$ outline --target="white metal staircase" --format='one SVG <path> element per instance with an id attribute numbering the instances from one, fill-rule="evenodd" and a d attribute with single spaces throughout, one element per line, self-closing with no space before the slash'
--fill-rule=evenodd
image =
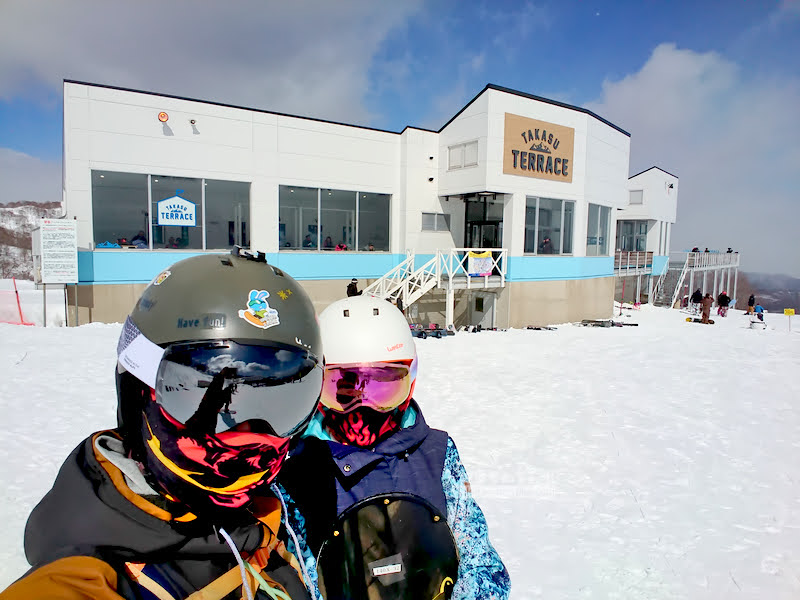
<path id="1" fill-rule="evenodd" d="M 434 256 L 418 268 L 414 269 L 415 257 L 414 252 L 408 252 L 406 259 L 363 290 L 364 293 L 395 302 L 399 297 L 404 307 L 409 307 L 434 288 L 445 288 L 448 292 L 448 317 L 452 314 L 452 294 L 454 289 L 499 288 L 505 286 L 507 249 L 488 249 L 454 248 L 446 251 L 437 250 Z M 486 273 L 478 276 L 470 272 L 469 262 L 470 252 L 491 253 L 491 264 L 486 266 Z"/>

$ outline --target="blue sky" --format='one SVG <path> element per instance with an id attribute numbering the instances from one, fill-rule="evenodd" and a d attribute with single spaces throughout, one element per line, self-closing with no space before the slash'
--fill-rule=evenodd
<path id="1" fill-rule="evenodd" d="M 61 80 L 73 79 L 265 109 L 399 131 L 407 125 L 438 129 L 489 82 L 588 108 L 631 133 L 631 175 L 656 164 L 681 178 L 677 225 L 674 229 L 673 250 L 694 246 L 741 249 L 746 270 L 786 273 L 800 277 L 800 245 L 795 234 L 800 223 L 797 186 L 800 158 L 800 0 L 719 2 L 649 1 L 474 2 L 447 0 L 394 2 L 317 0 L 291 3 L 256 0 L 199 3 L 188 0 L 122 2 L 5 0 L 0 5 L 0 201 L 60 199 L 61 161 Z"/>

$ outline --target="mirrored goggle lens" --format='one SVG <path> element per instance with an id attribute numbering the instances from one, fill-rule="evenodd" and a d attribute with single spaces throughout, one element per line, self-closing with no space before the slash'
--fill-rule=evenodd
<path id="1" fill-rule="evenodd" d="M 403 403 L 409 396 L 414 378 L 412 366 L 400 363 L 370 363 L 368 364 L 340 365 L 326 366 L 321 397 L 321 402 L 327 407 L 340 412 L 348 412 L 359 407 L 366 407 L 383 412 L 391 410 Z"/>
<path id="2" fill-rule="evenodd" d="M 230 341 L 209 341 L 175 344 L 167 348 L 159 366 L 156 378 L 156 401 L 177 421 L 197 431 L 211 434 L 226 431 L 248 421 L 253 431 L 287 437 L 303 424 L 316 407 L 322 383 L 322 369 L 314 357 L 305 352 L 289 346 L 275 345 L 271 346 L 251 345 Z"/>

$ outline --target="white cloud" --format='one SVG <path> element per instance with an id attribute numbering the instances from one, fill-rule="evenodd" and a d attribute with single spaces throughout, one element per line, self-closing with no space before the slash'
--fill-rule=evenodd
<path id="1" fill-rule="evenodd" d="M 60 95 L 62 78 L 81 80 L 363 124 L 371 118 L 362 100 L 368 85 L 367 74 L 373 55 L 388 33 L 419 8 L 420 1 L 387 3 L 364 0 L 333 2 L 318 0 L 295 3 L 242 0 L 231 2 L 197 2 L 189 0 L 119 2 L 18 0 L 4 0 L 0 9 L 0 100 L 25 95 L 30 86 L 43 84 Z"/>
<path id="2" fill-rule="evenodd" d="M 800 219 L 796 181 L 800 166 L 800 80 L 793 78 L 746 77 L 736 65 L 715 53 L 701 53 L 677 48 L 672 44 L 658 45 L 642 69 L 618 81 L 605 81 L 600 99 L 585 106 L 631 133 L 631 173 L 635 173 L 654 165 L 680 177 L 678 217 L 673 236 L 674 251 L 697 246 L 723 249 L 731 246 L 741 251 L 744 270 L 785 273 L 800 276 L 800 247 L 796 234 Z"/>
<path id="3" fill-rule="evenodd" d="M 62 201 L 61 184 L 61 161 L 44 161 L 26 154 L 5 148 L 0 148 L 0 204 L 15 202 L 58 202 Z"/>

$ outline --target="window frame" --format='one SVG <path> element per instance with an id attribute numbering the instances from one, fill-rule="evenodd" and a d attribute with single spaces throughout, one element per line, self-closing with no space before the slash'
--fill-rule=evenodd
<path id="1" fill-rule="evenodd" d="M 448 146 L 448 171 L 453 171 L 466 168 L 477 167 L 479 164 L 479 141 L 477 139 Z M 468 149 L 472 149 L 473 145 L 475 156 L 474 161 L 467 162 Z M 460 158 L 455 164 L 453 160 L 454 152 L 460 152 Z"/>
<path id="2" fill-rule="evenodd" d="M 529 208 L 528 201 L 535 200 L 533 231 L 534 230 L 533 251 L 525 251 L 523 242 L 523 254 L 531 256 L 569 256 L 574 255 L 574 243 L 572 239 L 574 236 L 574 231 L 575 201 L 549 197 L 535 196 L 526 196 L 526 210 Z M 559 244 L 559 252 L 555 253 L 539 253 L 540 200 L 558 201 L 560 203 Z M 565 226 L 567 219 L 567 205 L 572 204 L 572 209 L 569 214 L 572 221 L 569 236 L 565 235 Z M 571 242 L 569 251 L 564 250 L 567 236 Z M 526 231 L 529 225 L 526 215 L 525 225 Z"/>
<path id="3" fill-rule="evenodd" d="M 451 215 L 447 213 L 436 213 L 423 211 L 421 214 L 421 231 L 426 232 L 450 232 L 450 225 Z M 434 224 L 433 228 L 425 228 L 425 215 L 433 217 Z M 441 227 L 443 222 L 444 228 Z"/>

